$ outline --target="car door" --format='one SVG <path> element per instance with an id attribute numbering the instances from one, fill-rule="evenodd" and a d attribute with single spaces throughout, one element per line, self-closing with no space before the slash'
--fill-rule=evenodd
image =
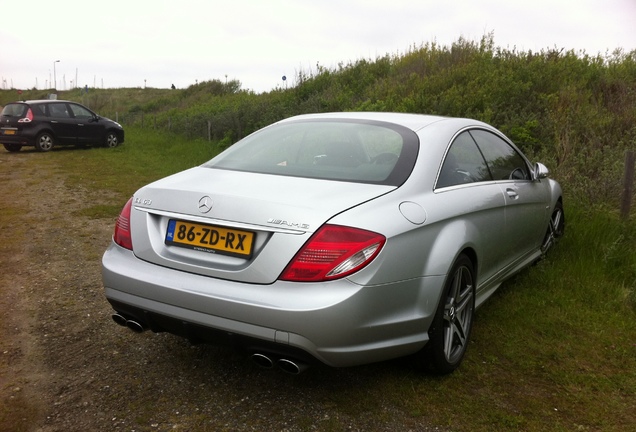
<path id="1" fill-rule="evenodd" d="M 77 124 L 77 144 L 93 144 L 101 142 L 103 135 L 104 128 L 103 124 L 98 121 L 98 117 L 92 112 L 83 106 L 78 104 L 70 103 L 69 105 Z"/>
<path id="2" fill-rule="evenodd" d="M 538 249 L 545 230 L 547 196 L 548 192 L 545 182 L 533 181 L 529 164 L 516 148 L 501 137 L 489 131 L 478 129 L 470 131 L 484 157 L 491 173 L 501 190 L 506 201 L 505 222 L 506 241 L 502 245 L 507 249 L 509 265 L 513 265 L 526 258 Z"/>
<path id="3" fill-rule="evenodd" d="M 54 135 L 59 142 L 67 144 L 75 144 L 77 135 L 77 122 L 73 116 L 69 106 L 64 102 L 57 102 L 48 104 L 48 112 L 49 122 Z"/>
<path id="4" fill-rule="evenodd" d="M 501 246 L 508 241 L 504 228 L 506 202 L 499 186 L 493 179 L 486 163 L 475 142 L 468 131 L 464 131 L 454 139 L 446 154 L 437 182 L 436 193 L 441 196 L 446 195 L 443 200 L 449 205 L 453 204 L 462 209 L 459 218 L 466 224 L 474 228 L 474 232 L 478 232 L 479 238 L 471 240 L 477 248 L 480 284 L 480 290 L 489 287 L 489 282 L 506 265 L 508 251 Z"/>

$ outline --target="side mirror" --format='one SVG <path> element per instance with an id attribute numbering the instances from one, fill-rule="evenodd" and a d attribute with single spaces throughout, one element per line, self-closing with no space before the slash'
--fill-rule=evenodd
<path id="1" fill-rule="evenodd" d="M 533 174 L 534 180 L 540 180 L 548 177 L 549 173 L 549 171 L 547 167 L 541 163 L 537 163 L 534 165 L 534 169 Z"/>

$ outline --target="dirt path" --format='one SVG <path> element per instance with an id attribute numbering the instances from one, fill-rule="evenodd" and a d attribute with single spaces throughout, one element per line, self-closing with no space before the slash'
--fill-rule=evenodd
<path id="1" fill-rule="evenodd" d="M 36 163 L 43 155 L 25 152 L 18 154 L 0 154 L 0 181 L 3 187 L 0 227 L 3 237 L 0 253 L 0 276 L 2 341 L 0 345 L 2 374 L 0 389 L 3 405 L 1 430 L 61 430 L 63 425 L 73 426 L 69 430 L 79 430 L 79 425 L 91 423 L 75 419 L 69 424 L 69 413 L 81 406 L 90 406 L 92 398 L 90 384 L 95 381 L 88 366 L 104 352 L 92 350 L 91 340 L 100 337 L 96 322 L 103 323 L 108 314 L 108 307 L 101 302 L 99 256 L 108 243 L 111 220 L 93 220 L 74 216 L 86 201 L 87 191 L 68 189 L 64 184 L 64 176 L 47 163 Z"/>
<path id="2" fill-rule="evenodd" d="M 426 427 L 424 417 L 412 417 L 400 411 L 389 398 L 382 397 L 382 379 L 391 380 L 395 373 L 395 366 L 384 364 L 341 370 L 314 368 L 298 377 L 257 368 L 242 355 L 224 347 L 192 346 L 180 338 L 165 334 L 135 334 L 114 324 L 110 317 L 112 311 L 104 297 L 101 281 L 101 256 L 110 241 L 114 219 L 89 219 L 80 212 L 83 208 L 107 203 L 108 199 L 65 183 L 66 175 L 51 161 L 54 155 L 24 151 L 14 154 L 0 150 L 0 333 L 0 432 L 39 431 L 239 431 L 372 430 L 376 431 L 437 430 Z"/>

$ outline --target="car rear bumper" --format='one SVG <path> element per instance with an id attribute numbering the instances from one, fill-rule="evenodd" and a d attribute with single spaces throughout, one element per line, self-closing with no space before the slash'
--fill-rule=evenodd
<path id="1" fill-rule="evenodd" d="M 35 146 L 35 137 L 28 135 L 19 134 L 17 135 L 0 135 L 0 144 L 14 144 L 26 146 Z"/>
<path id="2" fill-rule="evenodd" d="M 220 342 L 238 345 L 254 352 L 261 350 L 276 354 L 287 355 L 309 363 L 313 358 L 330 366 L 341 367 L 374 362 L 411 354 L 422 348 L 428 340 L 427 330 L 434 314 L 444 280 L 443 276 L 428 277 L 375 286 L 358 286 L 344 279 L 325 283 L 296 283 L 279 281 L 270 285 L 246 284 L 212 278 L 174 270 L 140 260 L 131 252 L 112 243 L 102 258 L 105 296 L 116 311 L 122 315 L 137 320 L 152 331 L 166 331 L 197 341 Z"/>

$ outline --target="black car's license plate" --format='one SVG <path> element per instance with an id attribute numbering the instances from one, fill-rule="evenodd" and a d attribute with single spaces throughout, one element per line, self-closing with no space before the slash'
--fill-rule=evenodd
<path id="1" fill-rule="evenodd" d="M 251 257 L 254 240 L 254 234 L 253 232 L 210 225 L 187 222 L 171 219 L 168 224 L 165 242 L 166 244 L 210 252 L 247 258 Z"/>

